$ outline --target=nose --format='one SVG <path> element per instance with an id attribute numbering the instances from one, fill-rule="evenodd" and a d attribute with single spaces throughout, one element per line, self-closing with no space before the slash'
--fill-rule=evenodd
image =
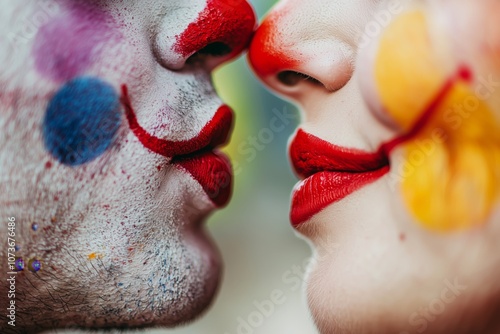
<path id="1" fill-rule="evenodd" d="M 283 5 L 274 8 L 257 30 L 252 41 L 249 52 L 249 60 L 254 71 L 270 88 L 292 99 L 299 100 L 306 95 L 306 91 L 314 90 L 325 94 L 329 94 L 342 88 L 351 78 L 353 71 L 353 65 L 354 52 L 350 44 L 338 37 L 328 27 L 318 28 L 318 24 L 313 24 L 307 16 L 302 14 L 308 9 L 301 10 L 300 6 L 308 6 L 309 2 L 291 1 L 285 1 Z"/>
<path id="2" fill-rule="evenodd" d="M 175 33 L 175 28 L 170 20 L 166 18 L 157 35 L 154 45 L 154 50 L 156 57 L 164 68 L 176 71 L 182 70 L 188 67 L 202 67 L 210 71 L 223 63 L 233 59 L 248 47 L 251 38 L 256 28 L 256 15 L 250 4 L 245 0 L 203 0 L 205 8 L 191 19 L 189 24 L 179 33 Z M 191 15 L 193 14 L 183 13 L 178 16 Z"/>

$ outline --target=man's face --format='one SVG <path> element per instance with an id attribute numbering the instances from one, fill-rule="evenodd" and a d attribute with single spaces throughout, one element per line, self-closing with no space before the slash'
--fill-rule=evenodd
<path id="1" fill-rule="evenodd" d="M 210 73 L 216 66 L 235 57 L 244 49 L 255 27 L 255 13 L 245 0 L 93 1 L 48 0 L 44 1 L 2 1 L 0 28 L 2 70 L 0 76 L 0 166 L 1 172 L 0 216 L 16 218 L 16 255 L 27 263 L 34 258 L 41 260 L 42 268 L 36 274 L 26 269 L 17 276 L 17 326 L 33 330 L 56 327 L 140 327 L 154 325 L 174 325 L 196 317 L 210 302 L 218 285 L 220 266 L 219 255 L 205 233 L 202 222 L 214 209 L 226 205 L 230 195 L 231 173 L 227 158 L 213 151 L 226 140 L 232 126 L 232 111 L 219 100 L 211 82 Z M 7 224 L 1 224 L 1 233 L 6 232 Z"/>

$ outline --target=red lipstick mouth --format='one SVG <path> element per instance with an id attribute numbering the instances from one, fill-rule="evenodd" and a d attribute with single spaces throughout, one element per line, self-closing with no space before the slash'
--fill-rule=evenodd
<path id="1" fill-rule="evenodd" d="M 121 102 L 124 108 L 129 127 L 144 147 L 155 153 L 171 159 L 171 163 L 190 174 L 202 187 L 215 206 L 219 208 L 226 206 L 230 199 L 232 191 L 233 176 L 230 161 L 225 155 L 214 150 L 227 143 L 232 129 L 234 114 L 231 108 L 225 105 L 219 107 L 213 118 L 204 126 L 198 135 L 189 140 L 173 141 L 159 138 L 150 134 L 139 124 L 129 96 L 127 86 L 122 84 L 122 91 Z"/>
<path id="2" fill-rule="evenodd" d="M 297 186 L 293 193 L 292 199 L 291 218 L 292 225 L 296 227 L 308 220 L 332 203 L 339 201 L 361 188 L 375 181 L 390 171 L 389 156 L 394 149 L 415 137 L 429 123 L 437 108 L 441 104 L 456 82 L 461 80 L 469 83 L 473 76 L 469 66 L 461 65 L 453 75 L 445 81 L 442 87 L 417 119 L 409 131 L 382 144 L 376 152 L 372 153 L 354 149 L 350 149 L 337 146 L 305 132 L 299 129 L 290 147 L 290 156 L 292 164 L 296 172 L 303 180 Z"/>
<path id="3" fill-rule="evenodd" d="M 389 171 L 389 161 L 386 155 L 379 151 L 372 153 L 354 149 L 350 149 L 337 146 L 299 129 L 289 148 L 290 157 L 294 170 L 302 180 L 295 188 L 292 197 L 292 204 L 290 217 L 292 225 L 296 227 L 308 220 L 331 204 L 341 200 L 361 188 L 379 179 Z"/>

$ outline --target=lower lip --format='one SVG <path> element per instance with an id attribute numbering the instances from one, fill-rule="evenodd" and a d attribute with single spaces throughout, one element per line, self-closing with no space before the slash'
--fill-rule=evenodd
<path id="1" fill-rule="evenodd" d="M 172 161 L 175 165 L 189 173 L 202 187 L 205 192 L 216 207 L 220 208 L 227 205 L 231 197 L 233 178 L 231 165 L 228 158 L 220 152 L 207 151 L 202 153 L 176 158 Z"/>
<path id="2" fill-rule="evenodd" d="M 319 172 L 300 182 L 295 188 L 292 196 L 291 223 L 295 227 L 309 220 L 315 215 L 330 205 L 341 200 L 354 192 L 367 185 L 374 182 L 389 172 L 389 167 L 387 166 L 380 169 L 372 171 L 360 173 L 338 172 L 329 172 L 327 171 Z"/>

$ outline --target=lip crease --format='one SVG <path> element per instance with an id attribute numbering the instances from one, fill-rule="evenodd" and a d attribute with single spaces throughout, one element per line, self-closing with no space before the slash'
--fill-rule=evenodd
<path id="1" fill-rule="evenodd" d="M 341 200 L 364 186 L 377 180 L 389 171 L 389 159 L 380 151 L 373 153 L 355 149 L 350 149 L 337 146 L 299 129 L 290 146 L 289 152 L 292 164 L 297 174 L 303 180 L 295 187 L 292 197 L 292 204 L 290 217 L 292 225 L 296 227 L 305 222 L 331 204 Z"/>
<path id="2" fill-rule="evenodd" d="M 219 208 L 224 207 L 229 202 L 231 195 L 233 178 L 231 165 L 229 160 L 223 153 L 213 151 L 227 142 L 232 129 L 234 114 L 231 108 L 225 105 L 219 107 L 213 118 L 204 126 L 198 135 L 189 140 L 173 141 L 159 138 L 150 134 L 139 124 L 129 96 L 127 86 L 122 84 L 122 91 L 121 102 L 124 107 L 127 120 L 131 130 L 144 147 L 155 153 L 171 159 L 171 163 L 190 174 L 201 186 L 215 206 Z"/>

